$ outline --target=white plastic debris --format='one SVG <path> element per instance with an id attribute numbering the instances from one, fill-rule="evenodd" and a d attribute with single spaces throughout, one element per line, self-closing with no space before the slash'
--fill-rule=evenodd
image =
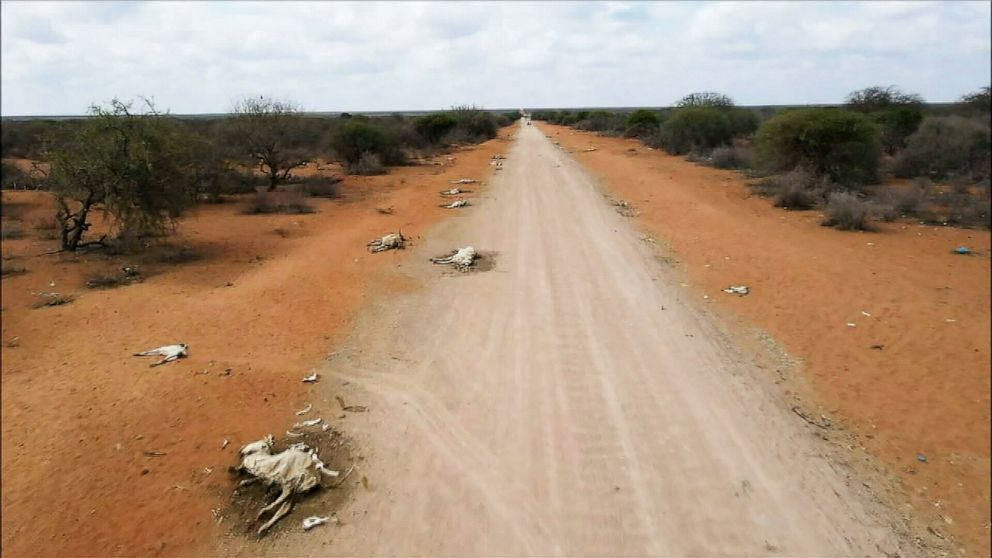
<path id="1" fill-rule="evenodd" d="M 304 415 L 312 409 L 312 404 L 308 403 L 306 407 L 305 408 L 300 410 L 295 413 L 298 416 Z"/>
<path id="2" fill-rule="evenodd" d="M 733 285 L 723 289 L 723 293 L 724 292 L 731 294 L 736 294 L 742 296 L 749 294 L 749 288 L 745 285 Z"/>
<path id="3" fill-rule="evenodd" d="M 302 382 L 307 383 L 309 383 L 316 382 L 318 378 L 319 377 L 317 373 L 312 373 L 312 374 L 302 379 Z"/>
<path id="4" fill-rule="evenodd" d="M 307 531 L 317 526 L 328 522 L 331 519 L 328 517 L 324 517 L 312 516 L 303 519 L 302 524 L 303 529 Z"/>

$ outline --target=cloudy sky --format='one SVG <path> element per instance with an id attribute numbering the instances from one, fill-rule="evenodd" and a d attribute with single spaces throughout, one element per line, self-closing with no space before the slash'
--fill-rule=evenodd
<path id="1" fill-rule="evenodd" d="M 525 3 L 521 2 L 443 3 L 92 2 L 86 3 L 2 1 L 0 16 L 0 115 L 80 115 L 90 103 L 145 95 L 173 113 L 225 112 L 241 95 L 264 94 L 294 101 L 313 111 L 410 110 L 446 108 L 456 104 L 476 104 L 491 108 L 586 106 L 666 106 L 691 91 L 714 90 L 730 94 L 740 104 L 836 103 L 854 88 L 893 83 L 930 101 L 949 101 L 990 83 L 990 2 L 811 2 Z"/>

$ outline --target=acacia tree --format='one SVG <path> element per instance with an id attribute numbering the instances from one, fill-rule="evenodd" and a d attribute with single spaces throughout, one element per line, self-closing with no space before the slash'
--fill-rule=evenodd
<path id="1" fill-rule="evenodd" d="M 708 107 L 724 109 L 728 109 L 735 106 L 734 101 L 727 95 L 716 92 L 708 91 L 698 92 L 689 94 L 681 98 L 675 105 L 680 108 L 693 107 Z"/>
<path id="2" fill-rule="evenodd" d="M 270 192 L 289 179 L 292 170 L 306 164 L 308 159 L 300 148 L 304 128 L 300 107 L 290 102 L 280 101 L 265 97 L 251 97 L 237 102 L 233 109 L 234 117 L 231 124 L 234 139 L 241 147 L 244 152 L 268 179 Z"/>
<path id="3" fill-rule="evenodd" d="M 87 120 L 64 127 L 48 141 L 44 156 L 51 166 L 47 179 L 56 203 L 56 219 L 60 233 L 60 250 L 71 251 L 92 244 L 103 244 L 108 234 L 95 241 L 83 241 L 83 235 L 91 226 L 90 218 L 95 210 L 109 216 L 109 234 L 161 232 L 194 201 L 188 175 L 188 155 L 178 124 L 167 116 L 158 112 L 151 101 L 144 100 L 144 111 L 132 113 L 132 104 L 114 99 L 108 108 L 92 105 Z"/>
<path id="4" fill-rule="evenodd" d="M 869 115 L 881 128 L 882 132 L 881 139 L 883 148 L 890 155 L 905 147 L 906 139 L 916 131 L 923 119 L 923 98 L 917 94 L 906 93 L 894 86 L 874 86 L 852 92 L 847 96 L 847 108 Z"/>
<path id="5" fill-rule="evenodd" d="M 849 108 L 862 113 L 872 113 L 895 107 L 902 106 L 920 107 L 923 103 L 923 99 L 918 94 L 906 93 L 891 85 L 886 87 L 874 86 L 851 92 L 847 97 L 846 103 Z"/>

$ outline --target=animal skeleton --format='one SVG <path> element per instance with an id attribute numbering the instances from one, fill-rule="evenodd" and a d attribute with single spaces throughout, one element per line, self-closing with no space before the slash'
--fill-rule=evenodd
<path id="1" fill-rule="evenodd" d="M 471 184 L 476 182 L 477 181 L 473 179 L 464 178 L 457 180 L 455 180 L 451 181 L 452 184 Z"/>
<path id="2" fill-rule="evenodd" d="M 469 205 L 468 200 L 460 199 L 446 205 L 439 205 L 443 208 L 452 209 L 464 207 Z"/>
<path id="3" fill-rule="evenodd" d="M 453 251 L 446 256 L 431 258 L 430 261 L 436 264 L 453 265 L 460 271 L 466 271 L 471 266 L 478 255 L 475 249 L 470 246 L 466 246 Z"/>
<path id="4" fill-rule="evenodd" d="M 472 191 L 458 188 L 453 188 L 448 190 L 442 191 L 439 193 L 443 196 L 453 196 L 458 195 L 464 193 L 470 193 Z"/>
<path id="5" fill-rule="evenodd" d="M 321 473 L 336 477 L 340 474 L 326 468 L 314 449 L 302 443 L 295 444 L 281 452 L 273 454 L 274 437 L 269 435 L 262 439 L 243 446 L 240 451 L 242 460 L 238 470 L 248 473 L 252 477 L 242 481 L 238 486 L 244 486 L 260 480 L 267 486 L 278 486 L 281 491 L 279 496 L 272 502 L 261 509 L 257 515 L 256 519 L 278 507 L 269 520 L 259 528 L 258 535 L 262 534 L 291 511 L 293 504 L 292 497 L 309 491 L 319 484 Z"/>
<path id="6" fill-rule="evenodd" d="M 164 356 L 163 360 L 149 365 L 152 367 L 158 366 L 181 358 L 185 358 L 188 354 L 188 345 L 184 344 L 176 344 L 174 345 L 168 345 L 142 352 L 136 353 L 132 356 Z"/>
<path id="7" fill-rule="evenodd" d="M 376 239 L 368 243 L 369 251 L 375 253 L 391 249 L 403 248 L 406 239 L 403 237 L 401 232 L 397 233 L 390 233 L 384 236 L 380 239 Z"/>

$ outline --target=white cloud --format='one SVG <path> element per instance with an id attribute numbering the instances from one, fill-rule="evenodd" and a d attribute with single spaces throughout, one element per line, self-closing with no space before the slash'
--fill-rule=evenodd
<path id="1" fill-rule="evenodd" d="M 268 94 L 296 100 L 309 110 L 392 110 L 441 108 L 469 102 L 494 107 L 666 105 L 691 90 L 723 90 L 744 104 L 839 102 L 852 88 L 893 83 L 933 101 L 947 101 L 990 82 L 990 10 L 988 2 L 743 2 L 691 3 L 557 2 L 399 3 L 149 2 L 3 2 L 0 6 L 0 112 L 4 114 L 79 114 L 92 102 L 143 95 L 155 96 L 160 106 L 179 113 L 224 111 L 242 94 Z"/>

